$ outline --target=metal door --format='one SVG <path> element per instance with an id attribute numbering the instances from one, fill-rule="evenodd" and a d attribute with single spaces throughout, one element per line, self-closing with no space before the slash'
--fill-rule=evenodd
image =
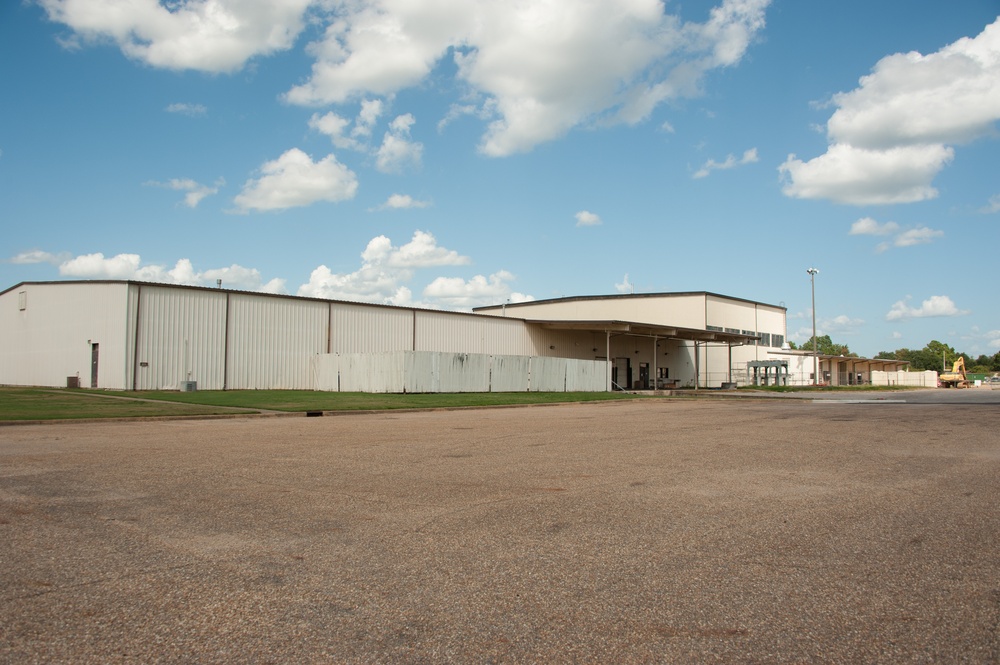
<path id="1" fill-rule="evenodd" d="M 98 388 L 98 377 L 99 355 L 99 343 L 92 343 L 92 356 L 91 360 L 92 364 L 91 371 L 91 379 L 90 388 Z"/>

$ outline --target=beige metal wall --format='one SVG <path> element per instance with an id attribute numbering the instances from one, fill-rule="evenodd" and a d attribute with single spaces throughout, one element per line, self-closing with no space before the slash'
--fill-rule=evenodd
<path id="1" fill-rule="evenodd" d="M 227 292 L 214 290 L 180 288 L 148 284 L 133 284 L 136 310 L 131 322 L 135 337 L 136 359 L 138 366 L 133 368 L 135 388 L 139 390 L 177 390 L 183 381 L 196 381 L 198 389 L 222 389 L 225 381 L 226 319 Z M 125 347 L 119 351 L 125 357 Z"/>
<path id="2" fill-rule="evenodd" d="M 332 353 L 368 353 L 392 351 L 412 350 L 414 342 L 413 330 L 414 310 L 379 306 L 336 302 L 330 304 L 330 339 L 328 351 Z"/>
<path id="3" fill-rule="evenodd" d="M 123 349 L 126 343 L 125 313 L 128 293 L 124 283 L 93 282 L 65 284 L 23 284 L 0 295 L 0 383 L 12 385 L 66 386 L 68 376 L 79 376 L 81 386 L 90 387 L 92 344 L 98 344 L 98 388 L 125 389 L 128 385 Z"/>
<path id="4" fill-rule="evenodd" d="M 522 303 L 502 309 L 484 310 L 480 313 L 500 317 L 504 316 L 541 320 L 617 320 L 702 329 L 705 325 L 705 295 L 700 293 L 686 294 L 662 294 L 635 296 L 616 296 L 604 298 L 586 298 Z"/>
<path id="5" fill-rule="evenodd" d="M 459 353 L 478 353 L 520 355 L 533 355 L 539 352 L 524 322 L 520 320 L 506 320 L 467 314 L 418 310 L 415 315 L 414 350 Z"/>
<path id="6" fill-rule="evenodd" d="M 779 334 L 784 341 L 786 334 L 784 308 L 760 303 L 748 302 L 710 294 L 706 298 L 706 325 L 739 332 L 764 333 L 770 338 Z M 736 378 L 730 371 L 744 373 L 747 361 L 769 359 L 772 351 L 780 349 L 780 344 L 751 344 L 729 347 L 723 344 L 699 344 L 699 371 L 702 387 L 718 387 L 721 383 Z"/>
<path id="7" fill-rule="evenodd" d="M 330 305 L 326 302 L 293 299 L 245 293 L 231 293 L 229 299 L 227 376 L 226 389 L 309 389 L 313 383 L 311 360 L 316 354 L 326 353 Z"/>

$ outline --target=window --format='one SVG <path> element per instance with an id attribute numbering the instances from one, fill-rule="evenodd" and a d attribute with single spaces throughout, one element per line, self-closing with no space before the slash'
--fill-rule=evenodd
<path id="1" fill-rule="evenodd" d="M 725 332 L 727 333 L 740 334 L 740 330 L 739 329 L 731 328 L 725 328 Z"/>
<path id="2" fill-rule="evenodd" d="M 777 334 L 771 334 L 771 340 L 774 347 L 782 347 L 784 343 L 784 336 Z"/>
<path id="3" fill-rule="evenodd" d="M 758 343 L 762 346 L 771 346 L 771 337 L 769 333 L 760 333 L 761 341 Z"/>
<path id="4" fill-rule="evenodd" d="M 710 331 L 719 332 L 723 332 L 724 330 L 723 328 L 718 326 L 706 325 L 706 330 Z"/>
<path id="5" fill-rule="evenodd" d="M 18 300 L 19 310 L 22 311 L 26 310 L 27 300 L 27 291 L 21 291 L 18 295 Z"/>

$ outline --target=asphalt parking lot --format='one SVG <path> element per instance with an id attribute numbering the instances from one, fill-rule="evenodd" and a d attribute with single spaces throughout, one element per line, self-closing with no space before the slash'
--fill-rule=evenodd
<path id="1" fill-rule="evenodd" d="M 0 427 L 0 663 L 372 662 L 983 663 L 1000 661 L 1000 409 L 995 403 L 923 403 L 902 396 L 863 403 L 784 399 L 666 400 L 345 416 L 39 425 Z"/>

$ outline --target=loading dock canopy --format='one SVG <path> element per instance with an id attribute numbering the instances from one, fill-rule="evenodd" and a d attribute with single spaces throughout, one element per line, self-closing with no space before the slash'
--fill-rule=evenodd
<path id="1" fill-rule="evenodd" d="M 544 329 L 582 331 L 597 333 L 613 333 L 665 339 L 675 339 L 699 342 L 715 342 L 732 345 L 745 344 L 759 340 L 760 336 L 755 336 L 736 333 L 685 328 L 680 327 L 623 321 L 607 320 L 577 321 L 524 319 L 531 324 L 538 325 Z"/>

